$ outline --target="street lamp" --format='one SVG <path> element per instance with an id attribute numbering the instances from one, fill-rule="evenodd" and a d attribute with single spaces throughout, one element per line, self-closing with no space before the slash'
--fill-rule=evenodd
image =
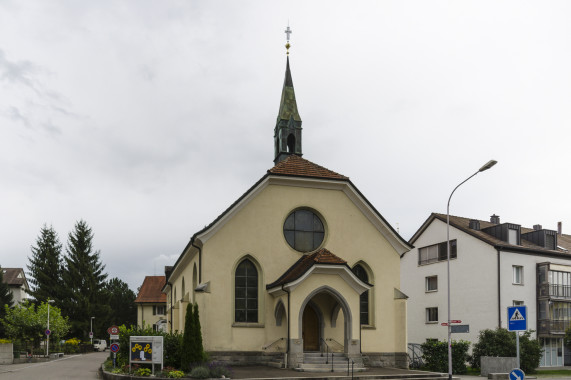
<path id="1" fill-rule="evenodd" d="M 95 319 L 95 317 L 91 317 L 91 321 L 90 334 L 91 345 L 93 345 L 93 329 L 92 327 L 93 319 Z"/>
<path id="2" fill-rule="evenodd" d="M 490 160 L 484 165 L 476 172 L 456 186 L 450 195 L 447 205 L 447 299 L 448 313 L 447 317 L 448 339 L 448 379 L 452 380 L 452 359 L 451 336 L 451 330 L 450 289 L 450 238 L 449 233 L 450 221 L 449 223 L 450 215 L 449 209 L 450 207 L 450 201 L 456 189 L 473 177 L 479 173 L 487 170 L 493 167 L 498 161 Z"/>
<path id="3" fill-rule="evenodd" d="M 49 325 L 50 317 L 50 304 L 54 303 L 56 301 L 48 299 L 47 302 L 48 306 L 47 325 L 47 329 L 49 332 L 49 328 L 50 324 Z M 49 339 L 51 332 L 48 334 L 47 335 L 46 351 L 46 355 L 49 359 Z"/>

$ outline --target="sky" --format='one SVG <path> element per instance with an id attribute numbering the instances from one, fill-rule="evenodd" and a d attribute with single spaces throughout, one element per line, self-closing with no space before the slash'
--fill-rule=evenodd
<path id="1" fill-rule="evenodd" d="M 452 189 L 492 158 L 499 164 L 473 178 L 454 193 L 449 213 L 484 220 L 497 213 L 503 222 L 554 229 L 561 220 L 564 233 L 571 233 L 570 168 L 571 158 L 571 1 L 326 1 L 110 0 L 90 1 L 0 0 L 0 266 L 25 268 L 43 224 L 54 227 L 64 245 L 77 220 L 85 220 L 93 230 L 94 242 L 110 278 L 119 277 L 135 291 L 146 275 L 163 275 L 165 265 L 173 265 L 192 235 L 209 224 L 273 166 L 273 134 L 285 72 L 285 27 L 292 28 L 290 61 L 299 112 L 303 121 L 303 158 L 347 176 L 406 241 L 433 212 L 444 213 Z"/>

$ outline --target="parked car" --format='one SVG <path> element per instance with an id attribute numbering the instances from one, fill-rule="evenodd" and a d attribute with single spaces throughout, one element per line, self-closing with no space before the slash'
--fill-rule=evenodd
<path id="1" fill-rule="evenodd" d="M 105 351 L 107 348 L 107 344 L 106 340 L 102 339 L 93 339 L 93 345 L 94 351 Z"/>

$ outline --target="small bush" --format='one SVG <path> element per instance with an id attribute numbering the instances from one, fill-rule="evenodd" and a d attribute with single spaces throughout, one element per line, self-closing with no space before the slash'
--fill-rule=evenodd
<path id="1" fill-rule="evenodd" d="M 421 346 L 423 353 L 423 359 L 428 370 L 436 372 L 448 372 L 448 341 L 431 341 L 421 344 Z M 452 370 L 453 374 L 465 374 L 467 371 L 466 363 L 469 358 L 468 351 L 470 343 L 466 341 L 452 341 Z"/>
<path id="2" fill-rule="evenodd" d="M 233 374 L 230 368 L 225 364 L 221 362 L 211 362 L 208 367 L 209 367 L 210 375 L 211 378 L 223 378 L 221 377 L 231 378 Z"/>
<path id="3" fill-rule="evenodd" d="M 171 371 L 169 371 L 166 376 L 168 378 L 183 378 L 185 375 L 183 371 L 175 370 Z"/>
<path id="4" fill-rule="evenodd" d="M 0 344 L 3 344 L 12 343 L 12 340 L 8 339 L 0 339 Z"/>
<path id="5" fill-rule="evenodd" d="M 515 332 L 510 332 L 506 329 L 498 328 L 494 330 L 488 329 L 480 331 L 478 341 L 474 346 L 471 358 L 471 366 L 475 368 L 480 368 L 480 360 L 481 356 L 503 357 L 516 357 L 516 339 Z M 529 330 L 520 335 L 520 368 L 527 374 L 535 373 L 541 359 L 542 349 L 538 341 L 530 338 L 533 331 Z"/>
<path id="6" fill-rule="evenodd" d="M 124 373 L 122 369 L 120 368 L 115 368 L 111 370 L 111 373 L 116 374 L 120 374 Z"/>
<path id="7" fill-rule="evenodd" d="M 147 368 L 138 368 L 134 373 L 135 376 L 147 377 L 151 375 L 151 369 Z"/>
<path id="8" fill-rule="evenodd" d="M 209 369 L 201 366 L 197 367 L 194 367 L 191 372 L 190 375 L 191 378 L 204 379 L 208 378 L 210 377 L 210 373 Z"/>

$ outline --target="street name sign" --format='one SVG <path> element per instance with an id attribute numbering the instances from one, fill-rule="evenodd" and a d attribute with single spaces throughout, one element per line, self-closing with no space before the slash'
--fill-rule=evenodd
<path id="1" fill-rule="evenodd" d="M 508 331 L 527 331 L 527 306 L 513 306 L 507 308 Z"/>

